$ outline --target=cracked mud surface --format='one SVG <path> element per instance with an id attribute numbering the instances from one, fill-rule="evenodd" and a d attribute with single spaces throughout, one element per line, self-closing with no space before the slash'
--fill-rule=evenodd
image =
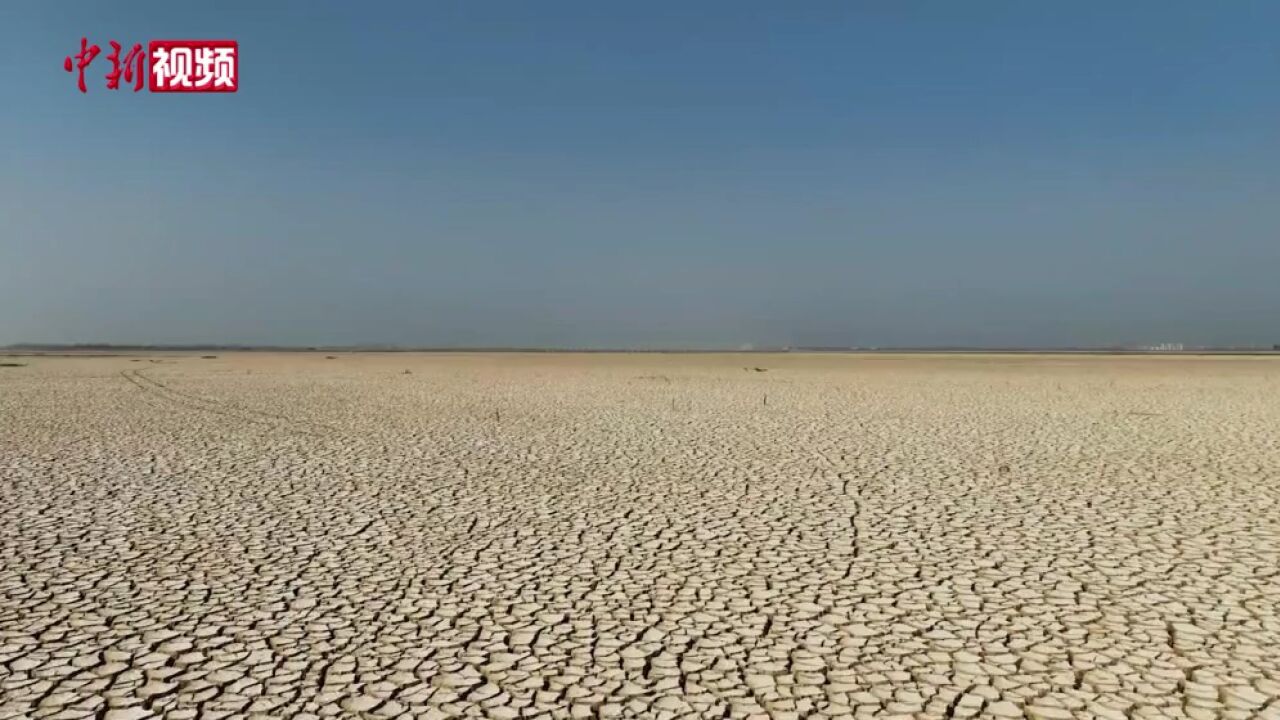
<path id="1" fill-rule="evenodd" d="M 658 355 L 223 355 L 219 357 L 29 358 L 0 375 L 0 718 L 443 717 L 842 718 L 1280 718 L 1280 362 L 1266 359 Z"/>

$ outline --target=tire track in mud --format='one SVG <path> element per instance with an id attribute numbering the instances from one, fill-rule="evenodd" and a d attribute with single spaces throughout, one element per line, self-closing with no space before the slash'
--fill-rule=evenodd
<path id="1" fill-rule="evenodd" d="M 192 410 L 210 413 L 235 420 L 313 436 L 321 436 L 323 431 L 335 431 L 332 427 L 297 420 L 286 416 L 239 407 L 223 402 L 173 388 L 136 370 L 123 370 L 119 373 L 124 379 L 150 396 L 159 398 L 171 404 Z"/>
<path id="2" fill-rule="evenodd" d="M 139 370 L 122 370 L 119 375 L 143 392 L 144 401 L 157 407 L 175 407 L 190 411 L 208 413 L 229 419 L 316 438 L 341 439 L 345 442 L 359 442 L 360 438 L 332 425 L 297 420 L 284 415 L 268 413 L 237 407 L 231 404 L 176 389 L 144 374 Z M 451 479 L 433 478 L 432 487 L 435 492 L 455 492 L 477 480 L 465 472 L 467 461 L 465 453 L 457 451 L 440 455 L 438 462 L 444 469 L 440 476 L 457 475 Z M 460 476 L 456 472 L 459 468 L 465 469 Z"/>

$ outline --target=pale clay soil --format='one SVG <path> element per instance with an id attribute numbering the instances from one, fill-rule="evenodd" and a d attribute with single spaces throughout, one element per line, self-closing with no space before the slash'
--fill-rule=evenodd
<path id="1" fill-rule="evenodd" d="M 750 355 L 218 355 L 14 359 L 28 366 L 0 368 L 0 718 L 491 717 L 598 718 L 1280 718 L 1280 359 L 1246 358 Z"/>

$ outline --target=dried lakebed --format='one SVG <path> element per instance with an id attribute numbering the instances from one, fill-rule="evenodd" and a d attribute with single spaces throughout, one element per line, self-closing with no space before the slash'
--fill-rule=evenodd
<path id="1" fill-rule="evenodd" d="M 1266 358 L 746 355 L 349 355 L 226 354 L 24 359 L 0 375 L 0 718 L 488 717 L 657 718 L 1280 718 L 1280 361 Z"/>

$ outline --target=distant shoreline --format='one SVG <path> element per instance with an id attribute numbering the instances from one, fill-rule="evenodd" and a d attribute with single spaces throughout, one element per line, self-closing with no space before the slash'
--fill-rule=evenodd
<path id="1" fill-rule="evenodd" d="M 363 346 L 287 346 L 54 344 L 15 344 L 0 347 L 0 356 L 40 356 L 105 357 L 140 353 L 179 352 L 324 353 L 425 353 L 448 354 L 483 353 L 600 354 L 851 354 L 866 355 L 889 354 L 998 354 L 1021 355 L 1044 354 L 1089 355 L 1184 356 L 1211 355 L 1280 356 L 1280 348 L 1195 348 L 1179 350 L 1097 347 L 956 347 L 952 346 L 878 347 L 784 347 L 740 349 L 712 348 L 584 348 L 526 347 L 425 347 Z"/>

